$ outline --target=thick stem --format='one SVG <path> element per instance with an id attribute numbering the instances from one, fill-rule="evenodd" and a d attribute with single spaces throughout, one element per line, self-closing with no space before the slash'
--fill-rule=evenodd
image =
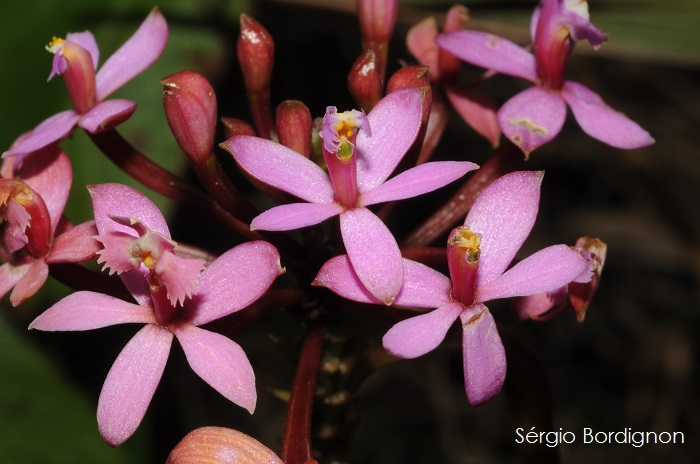
<path id="1" fill-rule="evenodd" d="M 320 325 L 312 325 L 309 329 L 303 342 L 299 361 L 287 409 L 281 457 L 286 464 L 304 464 L 311 460 L 311 422 L 312 410 L 320 364 L 324 337 L 324 331 Z"/>
<path id="2" fill-rule="evenodd" d="M 495 180 L 505 174 L 514 171 L 520 167 L 524 159 L 522 151 L 510 142 L 504 142 L 489 160 L 467 180 L 461 188 L 454 194 L 450 200 L 413 231 L 401 242 L 401 247 L 418 247 L 428 245 L 463 221 L 468 211 L 481 191 Z"/>

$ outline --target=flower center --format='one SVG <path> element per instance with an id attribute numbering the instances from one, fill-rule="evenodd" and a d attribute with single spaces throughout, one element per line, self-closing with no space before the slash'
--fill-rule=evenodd
<path id="1" fill-rule="evenodd" d="M 479 258 L 481 253 L 480 246 L 481 235 L 472 231 L 466 226 L 462 226 L 454 229 L 450 235 L 447 246 L 448 265 L 453 284 L 452 293 L 452 298 L 460 302 L 466 306 L 471 306 L 474 302 Z"/>

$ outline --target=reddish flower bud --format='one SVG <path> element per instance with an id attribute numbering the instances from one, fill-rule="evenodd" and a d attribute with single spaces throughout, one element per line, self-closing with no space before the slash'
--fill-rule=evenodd
<path id="1" fill-rule="evenodd" d="M 28 252 L 36 258 L 46 255 L 50 249 L 53 232 L 49 213 L 42 197 L 22 181 L 11 179 L 0 179 L 0 208 L 1 214 L 7 222 L 4 234 L 4 245 L 11 254 L 25 245 Z"/>
<path id="2" fill-rule="evenodd" d="M 191 71 L 182 71 L 166 77 L 160 81 L 164 85 L 163 96 L 163 102 L 167 121 L 180 147 L 195 164 L 201 164 L 209 157 L 213 155 L 213 150 L 216 126 L 217 108 L 216 96 L 210 83 L 201 75 Z"/>
<path id="3" fill-rule="evenodd" d="M 292 149 L 306 157 L 309 158 L 311 149 L 311 131 L 313 122 L 309 109 L 303 102 L 296 100 L 287 100 L 278 105 L 276 112 L 276 117 L 277 133 L 279 138 L 279 142 L 287 147 Z"/>
<path id="4" fill-rule="evenodd" d="M 438 56 L 439 61 L 440 73 L 443 82 L 449 83 L 453 83 L 457 81 L 459 74 L 461 60 L 454 55 L 442 49 L 439 49 Z M 467 8 L 461 5 L 455 5 L 448 10 L 443 29 L 443 33 L 447 33 L 464 29 L 466 24 L 469 19 L 469 12 Z"/>
<path id="5" fill-rule="evenodd" d="M 357 6 L 360 26 L 364 43 L 366 48 L 373 48 L 382 44 L 386 44 L 391 38 L 395 26 L 398 9 L 398 0 L 358 0 Z"/>
<path id="6" fill-rule="evenodd" d="M 383 74 L 380 74 L 379 67 L 376 54 L 373 50 L 367 49 L 358 58 L 353 65 L 348 75 L 348 85 L 350 92 L 358 105 L 366 112 L 370 111 L 382 97 L 383 93 Z"/>
<path id="7" fill-rule="evenodd" d="M 196 429 L 184 437 L 181 442 L 177 444 L 168 457 L 167 464 L 188 464 L 199 463 L 222 464 L 283 464 L 282 460 L 268 448 L 253 438 L 241 432 L 231 429 L 220 427 L 209 426 Z"/>
<path id="8" fill-rule="evenodd" d="M 239 135 L 243 135 L 256 136 L 255 130 L 250 124 L 243 120 L 235 118 L 226 117 L 222 117 L 221 121 L 224 126 L 225 135 L 226 139 Z"/>
<path id="9" fill-rule="evenodd" d="M 260 137 L 270 138 L 274 126 L 270 101 L 269 88 L 274 58 L 274 41 L 265 28 L 259 23 L 245 14 L 240 15 L 240 34 L 237 46 L 237 54 L 242 71 L 255 126 Z"/>

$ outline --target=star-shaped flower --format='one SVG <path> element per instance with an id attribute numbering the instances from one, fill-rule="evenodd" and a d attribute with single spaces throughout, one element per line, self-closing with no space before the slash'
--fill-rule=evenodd
<path id="1" fill-rule="evenodd" d="M 278 251 L 267 242 L 256 241 L 242 244 L 221 255 L 200 274 L 192 297 L 184 300 L 181 308 L 171 304 L 165 283 L 143 263 L 137 268 L 123 272 L 120 276 L 137 303 L 126 302 L 111 296 L 89 291 L 77 292 L 61 300 L 34 320 L 28 328 L 46 331 L 88 330 L 124 323 L 139 323 L 146 324 L 130 341 L 119 355 L 107 376 L 99 399 L 97 415 L 100 433 L 111 446 L 119 445 L 131 436 L 142 420 L 163 372 L 174 336 L 178 339 L 193 370 L 206 382 L 228 399 L 253 413 L 256 402 L 255 378 L 251 365 L 241 347 L 227 337 L 198 327 L 240 310 L 257 300 L 284 270 L 280 265 Z M 99 235 L 115 233 L 135 234 L 133 227 L 114 221 L 110 217 L 132 217 L 152 231 L 169 238 L 168 228 L 158 208 L 144 196 L 129 187 L 117 184 L 104 184 L 90 187 Z"/>
<path id="2" fill-rule="evenodd" d="M 232 154 L 242 169 L 255 178 L 308 202 L 279 205 L 252 219 L 251 228 L 272 231 L 290 230 L 317 224 L 339 214 L 341 235 L 351 262 L 361 281 L 374 296 L 389 305 L 402 286 L 403 270 L 400 251 L 395 239 L 384 223 L 367 207 L 377 203 L 414 197 L 437 189 L 478 168 L 474 163 L 446 161 L 422 164 L 387 180 L 414 141 L 420 128 L 423 90 L 413 88 L 400 90 L 387 95 L 366 115 L 356 111 L 338 113 L 334 107 L 328 107 L 322 132 L 327 172 L 310 160 L 279 144 L 264 139 L 247 136 L 234 137 L 220 145 Z"/>
<path id="3" fill-rule="evenodd" d="M 514 172 L 497 179 L 479 195 L 465 220 L 465 225 L 454 229 L 448 242 L 448 261 L 451 278 L 417 262 L 404 260 L 404 285 L 394 301 L 397 306 L 438 309 L 405 320 L 392 327 L 383 338 L 384 347 L 391 353 L 402 358 L 416 358 L 434 349 L 441 343 L 455 319 L 460 318 L 463 331 L 463 357 L 466 394 L 471 405 L 479 405 L 492 397 L 501 389 L 506 373 L 505 352 L 492 315 L 483 303 L 495 299 L 536 294 L 557 289 L 573 281 L 591 279 L 590 264 L 567 245 L 554 245 L 539 251 L 507 269 L 532 228 L 538 209 L 542 172 Z M 313 284 L 326 287 L 343 297 L 365 303 L 380 303 L 363 286 L 351 267 L 346 255 L 333 258 L 322 267 Z"/>
<path id="4" fill-rule="evenodd" d="M 560 131 L 564 124 L 567 103 L 581 128 L 590 136 L 614 147 L 631 149 L 650 145 L 655 141 L 644 129 L 620 113 L 608 107 L 598 95 L 582 84 L 564 80 L 565 67 L 575 40 L 587 40 L 595 49 L 608 38 L 589 21 L 587 2 L 580 0 L 543 0 L 532 16 L 531 31 L 534 47 L 534 55 L 527 50 L 505 39 L 481 32 L 464 30 L 440 35 L 436 40 L 438 45 L 466 62 L 495 71 L 532 81 L 536 86 L 525 90 L 512 98 L 502 106 L 497 116 L 502 132 L 527 155 L 536 148 L 552 140 Z"/>
<path id="5" fill-rule="evenodd" d="M 17 156 L 21 157 L 52 144 L 68 136 L 76 125 L 92 133 L 112 128 L 127 120 L 136 109 L 136 103 L 122 99 L 105 100 L 108 96 L 147 68 L 159 57 L 165 46 L 168 36 L 168 29 L 166 21 L 158 9 L 154 9 L 137 30 L 96 72 L 99 59 L 99 50 L 93 35 L 89 31 L 67 34 L 65 39 L 54 38 L 47 48 L 54 56 L 50 79 L 57 75 L 63 76 L 74 108 L 54 115 L 45 120 L 32 130 L 30 135 L 4 153 L 3 157 Z"/>

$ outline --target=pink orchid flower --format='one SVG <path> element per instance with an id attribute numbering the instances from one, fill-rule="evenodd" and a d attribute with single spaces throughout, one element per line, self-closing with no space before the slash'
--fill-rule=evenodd
<path id="1" fill-rule="evenodd" d="M 36 293 L 43 285 L 49 275 L 49 263 L 83 262 L 94 258 L 100 246 L 92 237 L 97 231 L 93 220 L 74 227 L 62 218 L 72 181 L 72 168 L 67 155 L 54 145 L 27 156 L 20 164 L 14 159 L 6 160 L 3 164 L 0 182 L 0 221 L 6 221 L 0 242 L 0 260 L 4 262 L 0 268 L 0 299 L 11 290 L 10 300 L 13 306 L 17 306 Z"/>
<path id="2" fill-rule="evenodd" d="M 453 230 L 448 243 L 448 261 L 451 279 L 420 263 L 404 260 L 404 285 L 394 301 L 397 306 L 438 309 L 405 320 L 394 325 L 383 338 L 384 347 L 391 353 L 402 358 L 415 358 L 435 349 L 441 342 L 456 319 L 460 317 L 463 333 L 463 358 L 466 395 L 470 405 L 481 404 L 493 397 L 500 389 L 505 379 L 506 369 L 505 352 L 492 315 L 483 303 L 496 299 L 535 294 L 559 288 L 574 280 L 590 280 L 589 263 L 580 257 L 578 252 L 565 245 L 555 245 L 541 250 L 507 269 L 531 230 L 538 210 L 542 172 L 514 172 L 497 179 L 480 194 L 467 216 L 464 225 Z M 379 303 L 361 284 L 345 255 L 333 258 L 322 267 L 313 284 L 326 287 L 343 297 L 365 303 Z"/>
<path id="3" fill-rule="evenodd" d="M 137 303 L 126 302 L 111 296 L 89 291 L 77 292 L 61 300 L 34 320 L 28 328 L 46 331 L 88 330 L 124 323 L 142 323 L 146 324 L 123 349 L 108 374 L 99 398 L 97 416 L 100 433 L 110 445 L 117 446 L 130 437 L 141 422 L 162 375 L 174 336 L 178 339 L 193 370 L 206 382 L 225 397 L 253 413 L 256 403 L 255 378 L 251 364 L 240 346 L 225 336 L 198 327 L 242 309 L 258 299 L 283 271 L 277 250 L 267 242 L 259 241 L 244 243 L 219 256 L 198 277 L 189 297 L 183 300 L 181 308 L 172 304 L 169 285 L 173 282 L 162 275 L 176 272 L 188 265 L 178 256 L 163 257 L 177 251 L 177 244 L 171 240 L 164 218 L 155 205 L 143 195 L 129 187 L 118 184 L 103 184 L 90 187 L 97 227 L 102 241 L 112 247 L 106 261 L 109 266 L 126 263 L 138 256 L 142 258 L 140 264 L 123 271 L 120 276 Z M 131 247 L 122 248 L 124 256 L 117 259 L 119 244 L 127 242 L 114 238 L 118 233 L 132 237 Z M 115 221 L 114 217 L 131 218 L 135 222 Z M 159 264 L 172 268 L 158 270 Z M 142 240 L 148 233 L 153 234 L 148 240 Z M 180 289 L 183 282 L 176 282 L 176 288 Z"/>
<path id="4" fill-rule="evenodd" d="M 416 138 L 421 125 L 421 111 L 424 95 L 422 90 L 413 88 L 395 91 L 384 97 L 366 116 L 357 110 L 338 114 L 334 107 L 328 107 L 322 130 L 324 156 L 328 172 L 310 160 L 279 144 L 259 138 L 247 136 L 234 137 L 220 145 L 232 154 L 242 169 L 255 178 L 309 202 L 286 204 L 272 208 L 253 219 L 251 229 L 275 231 L 290 230 L 317 224 L 339 214 L 341 235 L 350 260 L 364 286 L 377 298 L 387 304 L 391 303 L 401 288 L 403 277 L 402 259 L 396 240 L 383 222 L 367 207 L 377 203 L 414 197 L 437 189 L 461 177 L 478 166 L 469 162 L 431 162 L 415 167 L 387 180 Z"/>
<path id="5" fill-rule="evenodd" d="M 595 49 L 606 40 L 607 36 L 598 30 L 589 20 L 587 3 L 583 0 L 543 0 L 532 16 L 531 33 L 534 44 L 534 55 L 525 49 L 505 39 L 481 32 L 463 30 L 437 36 L 438 45 L 466 62 L 498 72 L 532 81 L 536 86 L 525 90 L 506 102 L 498 112 L 498 121 L 503 133 L 527 155 L 536 148 L 552 140 L 560 131 L 564 124 L 567 103 L 571 109 L 575 118 L 585 133 L 613 147 L 631 149 L 650 145 L 655 141 L 644 129 L 620 113 L 608 107 L 596 93 L 579 83 L 564 80 L 565 67 L 575 41 L 586 39 Z"/>
<path id="6" fill-rule="evenodd" d="M 68 136 L 73 129 L 77 125 L 90 132 L 95 133 L 115 127 L 128 119 L 136 109 L 136 103 L 122 99 L 104 100 L 112 93 L 150 66 L 162 53 L 168 38 L 168 29 L 166 21 L 158 9 L 154 9 L 148 16 L 135 33 L 96 71 L 99 58 L 99 50 L 94 37 L 89 31 L 67 34 L 66 39 L 54 38 L 47 48 L 54 56 L 52 68 L 49 79 L 62 74 L 74 109 L 55 114 L 38 125 L 29 136 L 5 152 L 2 157 L 17 156 L 24 156 L 54 143 Z"/>

